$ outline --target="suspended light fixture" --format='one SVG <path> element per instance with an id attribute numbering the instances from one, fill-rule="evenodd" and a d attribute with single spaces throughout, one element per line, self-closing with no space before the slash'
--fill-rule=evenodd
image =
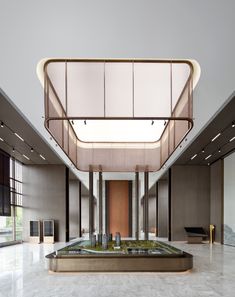
<path id="1" fill-rule="evenodd" d="M 49 103 L 52 108 L 46 109 L 45 118 L 45 127 L 70 159 L 78 170 L 89 171 L 90 164 L 96 168 L 102 167 L 103 171 L 134 171 L 138 163 L 150 171 L 157 171 L 164 165 L 170 156 L 183 140 L 193 125 L 192 103 L 193 95 L 193 88 L 197 84 L 200 74 L 200 67 L 195 60 L 145 60 L 125 59 L 121 60 L 111 59 L 43 59 L 38 65 L 37 72 L 40 80 L 45 90 L 45 104 Z M 110 139 L 98 139 L 97 135 L 110 135 Z M 117 129 L 117 122 L 121 122 L 128 121 L 127 125 L 119 125 L 122 129 Z M 86 133 L 88 139 L 83 140 L 81 132 Z M 160 126 L 161 132 L 156 138 L 156 130 Z M 131 126 L 136 126 L 136 133 L 132 133 Z M 142 121 L 142 128 L 138 127 L 138 121 Z M 67 96 L 65 105 L 64 99 L 65 89 Z M 101 121 L 105 121 L 105 125 L 100 125 Z M 146 141 L 146 134 L 151 136 Z M 174 84 L 174 92 L 171 91 Z"/>

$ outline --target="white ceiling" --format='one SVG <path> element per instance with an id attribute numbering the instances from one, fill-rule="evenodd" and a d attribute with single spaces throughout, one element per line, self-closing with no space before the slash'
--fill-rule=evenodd
<path id="1" fill-rule="evenodd" d="M 65 154 L 50 140 L 50 136 L 44 127 L 44 119 L 43 92 L 36 75 L 36 64 L 43 57 L 89 57 L 138 58 L 194 58 L 200 63 L 202 71 L 201 79 L 194 93 L 194 127 L 183 144 L 172 156 L 166 165 L 169 166 L 202 129 L 228 97 L 234 89 L 235 50 L 234 27 L 234 21 L 235 1 L 230 1 L 225 5 L 221 0 L 209 0 L 203 2 L 203 10 L 200 2 L 180 0 L 178 1 L 150 0 L 147 6 L 145 1 L 128 0 L 112 1 L 108 0 L 94 1 L 65 1 L 47 0 L 36 1 L 24 0 L 20 1 L 5 1 L 1 4 L 0 17 L 0 34 L 1 38 L 0 57 L 0 86 L 43 138 L 68 166 L 72 165 Z M 77 176 L 86 182 L 88 175 L 77 171 L 73 169 Z M 165 170 L 151 175 L 152 182 L 158 178 Z"/>

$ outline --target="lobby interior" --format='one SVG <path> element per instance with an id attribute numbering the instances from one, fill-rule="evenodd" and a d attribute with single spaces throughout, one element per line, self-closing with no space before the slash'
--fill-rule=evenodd
<path id="1" fill-rule="evenodd" d="M 234 296 L 235 257 L 235 120 L 234 61 L 233 18 L 234 2 L 208 1 L 204 3 L 182 0 L 177 3 L 170 1 L 126 1 L 55 1 L 35 3 L 25 0 L 20 3 L 13 1 L 1 4 L 0 17 L 1 54 L 0 59 L 0 283 L 0 297 L 13 296 L 119 296 L 123 294 L 130 296 Z M 168 244 L 193 256 L 193 269 L 181 272 L 160 272 L 148 270 L 113 271 L 49 272 L 49 260 L 46 256 L 81 240 L 90 240 L 93 234 L 114 234 L 120 231 L 122 239 L 155 240 Z M 191 242 L 185 227 L 202 227 L 207 235 L 197 244 Z M 41 234 L 33 234 L 32 220 L 41 230 Z M 45 236 L 45 227 L 49 221 L 53 233 Z M 215 227 L 211 238 L 210 225 Z"/>

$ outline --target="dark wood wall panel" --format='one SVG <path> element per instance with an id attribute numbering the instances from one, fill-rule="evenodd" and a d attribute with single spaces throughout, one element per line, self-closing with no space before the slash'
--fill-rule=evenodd
<path id="1" fill-rule="evenodd" d="M 210 222 L 210 170 L 209 166 L 201 166 L 177 165 L 172 167 L 171 174 L 171 224 L 172 240 L 186 240 L 187 238 L 183 227 L 202 227 L 208 230 Z"/>
<path id="2" fill-rule="evenodd" d="M 108 184 L 108 196 L 107 194 L 108 202 L 108 212 L 109 232 L 115 235 L 116 232 L 120 232 L 122 237 L 128 237 L 129 235 L 129 182 L 127 181 L 109 181 Z"/>
<path id="3" fill-rule="evenodd" d="M 215 241 L 221 243 L 222 243 L 222 235 L 223 213 L 223 160 L 218 160 L 218 161 L 211 165 L 210 168 L 210 219 L 210 223 L 214 225 L 215 225 Z"/>

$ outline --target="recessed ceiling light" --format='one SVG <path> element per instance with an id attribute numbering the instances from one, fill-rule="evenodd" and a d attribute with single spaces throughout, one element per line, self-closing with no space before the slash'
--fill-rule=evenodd
<path id="1" fill-rule="evenodd" d="M 233 129 L 235 127 L 235 123 L 233 121 L 232 126 Z"/>
<path id="2" fill-rule="evenodd" d="M 46 160 L 44 156 L 40 154 L 40 157 L 44 160 Z"/>
<path id="3" fill-rule="evenodd" d="M 84 125 L 86 125 L 87 124 L 85 119 L 84 121 Z"/>
<path id="4" fill-rule="evenodd" d="M 74 121 L 72 119 L 71 121 L 72 125 L 74 125 Z"/>
<path id="5" fill-rule="evenodd" d="M 30 158 L 23 154 L 23 157 L 28 160 L 30 160 Z"/>
<path id="6" fill-rule="evenodd" d="M 2 121 L 1 123 L 1 127 L 3 128 L 4 127 L 4 123 Z"/>
<path id="7" fill-rule="evenodd" d="M 154 123 L 154 121 L 152 119 L 151 125 L 155 124 Z"/>
<path id="8" fill-rule="evenodd" d="M 211 153 L 210 155 L 208 155 L 205 159 L 205 160 L 209 159 L 212 155 Z"/>
<path id="9" fill-rule="evenodd" d="M 13 154 L 15 151 L 15 149 L 13 147 L 12 150 Z"/>
<path id="10" fill-rule="evenodd" d="M 1 137 L 0 140 L 0 141 L 4 141 Z"/>
<path id="11" fill-rule="evenodd" d="M 205 153 L 205 149 L 202 149 L 202 153 Z"/>
<path id="12" fill-rule="evenodd" d="M 195 155 L 191 157 L 191 159 L 192 161 L 195 157 L 196 159 L 197 154 L 195 154 Z"/>
<path id="13" fill-rule="evenodd" d="M 213 142 L 214 141 L 222 134 L 220 133 L 218 133 L 211 141 Z"/>
<path id="14" fill-rule="evenodd" d="M 219 149 L 218 152 L 221 153 L 221 149 Z"/>
<path id="15" fill-rule="evenodd" d="M 17 136 L 21 141 L 25 141 L 24 140 L 21 136 L 16 133 L 14 133 L 16 137 Z"/>
<path id="16" fill-rule="evenodd" d="M 34 149 L 32 147 L 30 151 L 33 152 L 34 152 Z"/>
<path id="17" fill-rule="evenodd" d="M 210 164 L 211 163 L 207 163 L 208 167 Z"/>
<path id="18" fill-rule="evenodd" d="M 229 142 L 232 142 L 235 138 L 235 137 L 234 137 L 230 139 Z"/>

